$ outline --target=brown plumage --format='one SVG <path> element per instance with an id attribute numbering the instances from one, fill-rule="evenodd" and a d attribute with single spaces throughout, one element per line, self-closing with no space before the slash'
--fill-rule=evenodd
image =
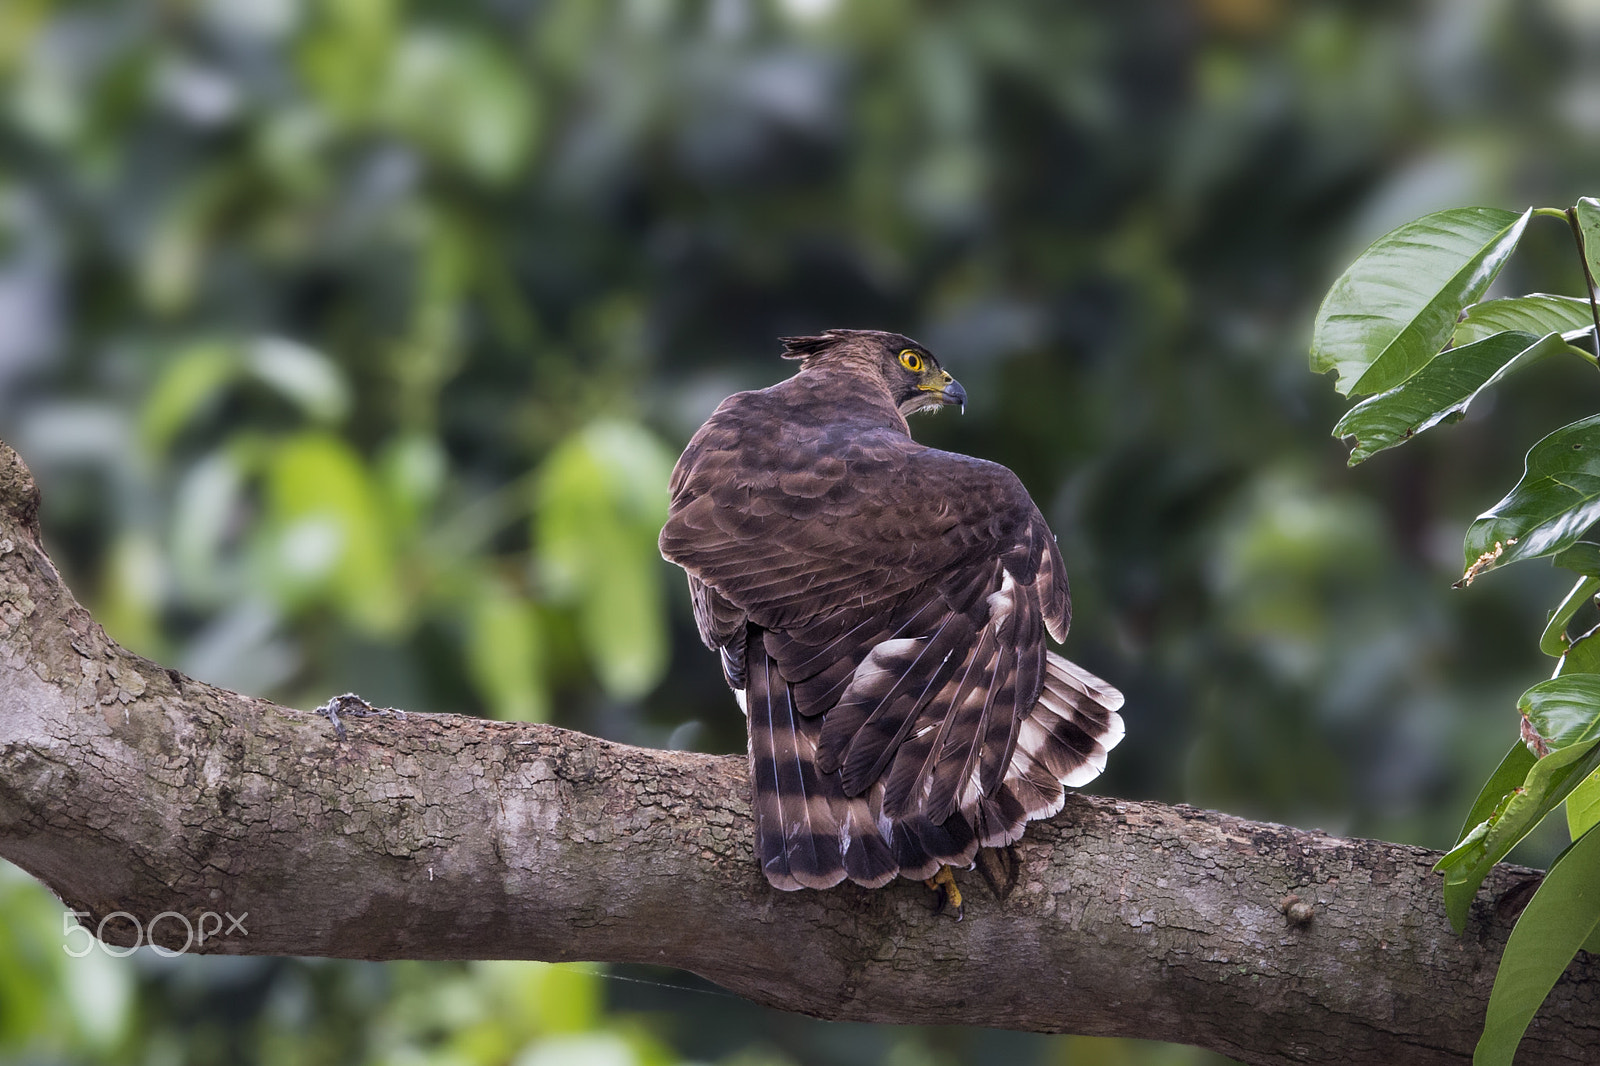
<path id="1" fill-rule="evenodd" d="M 829 887 L 846 878 L 874 888 L 899 875 L 926 879 L 943 864 L 967 865 L 978 849 L 1016 841 L 1027 821 L 1059 811 L 1067 787 L 1096 777 L 1122 733 L 1120 692 L 1045 648 L 1045 635 L 1064 640 L 1071 616 L 1066 573 L 1053 535 L 1015 474 L 997 464 L 923 446 L 911 440 L 906 414 L 965 401 L 965 392 L 923 347 L 903 335 L 832 329 L 817 337 L 786 338 L 786 356 L 801 359 L 800 372 L 776 386 L 729 397 L 693 437 L 672 475 L 670 515 L 659 540 L 663 556 L 686 569 L 698 627 L 747 713 L 759 860 L 768 879 L 778 888 Z"/>

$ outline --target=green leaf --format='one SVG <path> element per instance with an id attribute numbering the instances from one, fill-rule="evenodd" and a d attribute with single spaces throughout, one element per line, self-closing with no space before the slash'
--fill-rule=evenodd
<path id="1" fill-rule="evenodd" d="M 1518 242 L 1530 215 L 1489 208 L 1462 208 L 1435 213 L 1397 228 L 1373 244 L 1333 285 L 1316 315 L 1310 361 L 1314 372 L 1338 371 L 1338 391 L 1352 395 L 1381 392 L 1398 386 L 1432 359 L 1450 338 L 1463 307 L 1480 299 Z"/>
<path id="2" fill-rule="evenodd" d="M 1465 559 L 1468 565 L 1459 584 L 1465 585 L 1484 572 L 1514 561 L 1558 553 L 1572 546 L 1600 515 L 1600 414 L 1559 429 L 1532 446 L 1526 458 L 1525 473 L 1511 492 L 1472 523 L 1465 538 Z"/>
<path id="3" fill-rule="evenodd" d="M 1570 961 L 1600 923 L 1600 833 L 1590 833 L 1578 840 L 1556 860 L 1518 920 L 1502 956 L 1487 1009 L 1484 1031 L 1474 1053 L 1474 1066 L 1509 1066 L 1526 1028 Z"/>
<path id="4" fill-rule="evenodd" d="M 598 422 L 568 438 L 550 454 L 539 475 L 534 528 L 543 588 L 553 598 L 575 605 L 580 638 L 602 684 L 613 697 L 631 699 L 644 694 L 658 682 L 667 665 L 668 638 L 661 581 L 665 574 L 657 545 L 658 530 L 665 519 L 671 457 L 643 427 L 621 422 Z"/>
<path id="5" fill-rule="evenodd" d="M 549 719 L 542 651 L 544 646 L 534 605 L 500 581 L 483 581 L 469 607 L 467 643 L 467 666 L 474 683 L 497 718 L 503 720 L 544 721 Z"/>
<path id="6" fill-rule="evenodd" d="M 1582 781 L 1568 796 L 1565 804 L 1570 837 L 1576 839 L 1600 821 L 1600 769 Z M 1600 675 L 1600 627 L 1596 627 L 1577 638 L 1561 657 L 1556 670 L 1557 678 L 1573 675 Z"/>
<path id="7" fill-rule="evenodd" d="M 151 451 L 161 452 L 201 412 L 216 402 L 223 389 L 236 378 L 241 368 L 241 362 L 233 345 L 208 340 L 188 347 L 168 363 L 144 403 L 141 418 L 141 431 Z"/>
<path id="8" fill-rule="evenodd" d="M 1600 769 L 1591 774 L 1568 795 L 1565 805 L 1569 834 L 1574 840 L 1600 822 Z M 1600 625 L 1575 639 L 1557 663 L 1556 677 L 1574 674 L 1600 674 Z M 1583 547 L 1596 547 L 1583 541 L 1563 556 Z M 1599 943 L 1589 950 L 1600 950 Z"/>
<path id="9" fill-rule="evenodd" d="M 222 448 L 200 459 L 185 472 L 177 488 L 172 505 L 169 556 L 182 594 L 195 602 L 214 606 L 235 594 L 228 578 L 227 548 L 236 516 L 243 507 L 249 468 L 248 447 Z"/>
<path id="10" fill-rule="evenodd" d="M 271 534 L 267 560 L 273 571 L 270 580 L 292 600 L 329 600 L 360 628 L 373 633 L 392 633 L 404 622 L 405 606 L 378 492 L 374 490 L 360 457 L 341 439 L 322 433 L 306 433 L 290 439 L 273 455 L 267 483 Z"/>
<path id="11" fill-rule="evenodd" d="M 1480 392 L 1514 370 L 1565 347 L 1557 333 L 1541 337 L 1525 332 L 1501 332 L 1475 343 L 1444 351 L 1397 387 L 1364 400 L 1347 412 L 1334 428 L 1334 437 L 1356 437 L 1357 443 L 1348 460 L 1352 467 L 1382 450 L 1393 447 L 1442 422 L 1457 422 Z"/>
<path id="12" fill-rule="evenodd" d="M 426 149 L 487 183 L 504 184 L 515 176 L 528 158 L 540 120 L 532 85 L 497 43 L 469 34 L 419 29 L 408 32 L 395 49 L 379 109 L 389 122 Z"/>
<path id="13" fill-rule="evenodd" d="M 349 391 L 340 369 L 323 354 L 303 345 L 282 338 L 266 337 L 255 342 L 249 350 L 248 363 L 250 371 L 260 380 L 300 407 L 305 414 L 319 421 L 332 422 L 343 419 L 351 405 Z"/>
<path id="14" fill-rule="evenodd" d="M 1531 731 L 1542 745 L 1552 751 L 1600 738 L 1600 675 L 1587 673 L 1574 673 L 1552 678 L 1531 687 L 1519 698 L 1518 709 L 1525 718 L 1524 737 Z"/>
<path id="15" fill-rule="evenodd" d="M 1589 775 L 1566 799 L 1566 809 L 1569 835 L 1575 840 L 1600 823 L 1600 769 Z"/>
<path id="16" fill-rule="evenodd" d="M 1521 786 L 1537 760 L 1524 742 L 1520 738 L 1515 740 L 1505 757 L 1482 788 L 1461 829 L 1460 838 L 1464 841 L 1472 830 L 1487 820 L 1513 790 Z"/>
<path id="17" fill-rule="evenodd" d="M 1592 197 L 1583 197 L 1573 207 L 1583 239 L 1583 251 L 1591 280 L 1600 280 L 1600 201 Z M 1592 327 L 1592 320 L 1586 324 Z"/>
<path id="18" fill-rule="evenodd" d="M 1556 553 L 1552 560 L 1554 566 L 1590 576 L 1600 576 L 1600 544 L 1588 541 L 1579 541 L 1563 551 Z"/>
<path id="19" fill-rule="evenodd" d="M 1466 309 L 1454 332 L 1454 343 L 1459 346 L 1480 341 L 1503 331 L 1518 331 L 1541 335 L 1551 333 L 1566 334 L 1593 328 L 1589 302 L 1582 298 L 1536 293 L 1524 296 L 1486 301 L 1472 305 Z"/>
<path id="20" fill-rule="evenodd" d="M 1499 861 L 1600 764 L 1600 737 L 1593 738 L 1555 751 L 1534 763 L 1521 787 L 1512 791 L 1485 819 L 1464 835 L 1462 840 L 1435 864 L 1434 870 L 1445 874 L 1444 896 L 1450 921 L 1457 934 L 1464 930 L 1468 911 L 1482 880 Z"/>
<path id="21" fill-rule="evenodd" d="M 1575 638 L 1561 658 L 1553 675 L 1558 677 L 1570 674 L 1600 674 L 1600 625 Z"/>
<path id="22" fill-rule="evenodd" d="M 1565 632 L 1573 616 L 1600 590 L 1600 577 L 1586 576 L 1580 578 L 1552 614 L 1539 641 L 1540 650 L 1551 657 L 1562 657 L 1571 645 Z"/>
<path id="23" fill-rule="evenodd" d="M 388 442 L 381 451 L 377 467 L 387 504 L 397 528 L 408 532 L 415 529 L 438 498 L 448 474 L 448 461 L 443 448 L 436 438 L 426 433 L 404 433 Z"/>

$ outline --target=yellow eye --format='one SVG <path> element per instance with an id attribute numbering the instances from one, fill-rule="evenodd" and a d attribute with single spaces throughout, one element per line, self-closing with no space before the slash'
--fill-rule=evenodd
<path id="1" fill-rule="evenodd" d="M 914 373 L 920 373 L 924 368 L 924 362 L 920 355 L 913 350 L 907 349 L 899 352 L 899 360 L 906 369 Z"/>

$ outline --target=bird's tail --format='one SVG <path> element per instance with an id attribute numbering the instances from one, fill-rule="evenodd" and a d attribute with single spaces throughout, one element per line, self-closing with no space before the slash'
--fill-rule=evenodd
<path id="1" fill-rule="evenodd" d="M 766 878 L 778 889 L 828 888 L 847 878 L 866 887 L 879 887 L 898 875 L 926 879 L 942 865 L 966 866 L 980 847 L 999 847 L 1019 839 L 1028 821 L 1058 813 L 1064 802 L 1064 788 L 1082 786 L 1105 769 L 1107 754 L 1123 737 L 1122 694 L 1089 672 L 1052 653 L 1047 653 L 1041 695 L 1018 728 L 1002 780 L 987 795 L 978 790 L 976 773 L 947 814 L 922 802 L 889 817 L 884 810 L 885 784 L 881 779 L 857 796 L 846 796 L 839 771 L 820 773 L 815 762 L 823 717 L 800 714 L 791 688 L 759 639 L 750 642 L 746 694 L 758 856 Z"/>
<path id="2" fill-rule="evenodd" d="M 1119 711 L 1125 701 L 1121 692 L 1092 673 L 1047 650 L 1043 685 L 1039 698 L 1019 728 L 1000 787 L 988 796 L 972 797 L 961 808 L 968 815 L 982 847 L 1000 847 L 1020 838 L 1027 822 L 1057 814 L 1065 802 L 1065 789 L 1084 786 L 1104 771 L 1109 751 L 1121 741 L 1126 731 Z"/>
<path id="3" fill-rule="evenodd" d="M 758 857 L 765 876 L 779 889 L 828 888 L 847 878 L 869 887 L 879 887 L 893 878 L 901 869 L 880 828 L 883 789 L 880 783 L 857 798 L 844 796 L 838 772 L 821 774 L 816 767 L 817 742 L 822 726 L 821 716 L 807 717 L 798 712 L 791 685 L 779 675 L 777 663 L 766 653 L 762 640 L 749 641 L 746 699 Z"/>

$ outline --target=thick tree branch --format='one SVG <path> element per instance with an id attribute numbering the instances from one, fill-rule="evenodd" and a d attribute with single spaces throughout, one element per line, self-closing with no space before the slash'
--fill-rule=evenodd
<path id="1" fill-rule="evenodd" d="M 107 914 L 247 914 L 246 933 L 214 934 L 199 950 L 360 958 L 515 958 L 647 962 L 688 968 L 758 1002 L 827 1018 L 984 1026 L 1152 1038 L 1202 1045 L 1247 1062 L 1439 1063 L 1470 1055 L 1501 947 L 1538 874 L 1504 865 L 1489 879 L 1464 938 L 1449 933 L 1429 851 L 1372 841 L 1344 839 L 1187 808 L 1076 795 L 1059 817 L 1028 831 L 1016 891 L 998 902 L 969 878 L 968 918 L 960 924 L 930 913 L 927 890 L 904 881 L 878 891 L 774 892 L 754 865 L 744 759 L 638 749 L 551 727 L 422 714 L 346 717 L 341 739 L 329 719 L 201 684 L 119 648 L 72 598 L 40 546 L 35 486 L 14 452 L 0 443 L 0 854 L 34 874 L 96 928 Z M 1600 971 L 1581 954 L 1530 1031 L 1523 1056 L 1541 1063 L 1593 1061 L 1600 1030 Z M 1309 923 L 1295 924 L 1279 910 L 1289 892 L 1315 905 Z M 107 940 L 129 943 L 133 925 L 116 918 L 103 927 Z M 157 939 L 183 947 L 183 924 L 168 917 Z"/>

